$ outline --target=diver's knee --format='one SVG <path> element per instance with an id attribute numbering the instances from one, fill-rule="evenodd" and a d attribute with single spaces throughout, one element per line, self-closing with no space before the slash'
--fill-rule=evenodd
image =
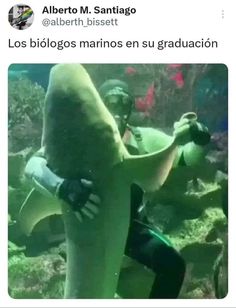
<path id="1" fill-rule="evenodd" d="M 164 245 L 160 248 L 159 246 L 154 255 L 155 260 L 153 260 L 153 270 L 156 272 L 165 271 L 172 272 L 180 274 L 184 276 L 186 269 L 186 265 L 185 261 L 178 251 L 177 251 L 172 247 L 165 245 Z"/>

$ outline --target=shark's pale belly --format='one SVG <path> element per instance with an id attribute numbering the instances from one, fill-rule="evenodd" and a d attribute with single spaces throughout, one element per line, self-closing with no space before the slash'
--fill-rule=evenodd
<path id="1" fill-rule="evenodd" d="M 64 203 L 63 212 L 67 237 L 67 257 L 67 286 L 65 292 L 65 298 L 113 298 L 115 293 L 127 236 L 130 216 L 130 192 L 129 187 L 124 179 L 114 173 L 101 189 L 102 197 L 100 212 L 94 220 L 87 221 L 83 223 L 79 223 L 72 211 Z"/>

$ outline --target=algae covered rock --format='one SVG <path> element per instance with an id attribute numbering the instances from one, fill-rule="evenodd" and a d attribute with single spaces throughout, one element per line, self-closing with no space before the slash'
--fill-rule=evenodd
<path id="1" fill-rule="evenodd" d="M 175 248 L 180 252 L 187 264 L 187 272 L 180 298 L 214 298 L 226 293 L 227 285 L 224 281 L 227 281 L 227 262 L 224 262 L 227 249 L 227 236 L 223 236 L 227 231 L 227 217 L 222 209 L 227 201 L 227 183 L 228 179 L 227 174 L 217 169 L 218 165 L 207 161 L 197 166 L 178 168 L 171 173 L 167 181 L 163 187 L 153 198 L 148 207 L 149 220 L 156 228 L 163 232 L 166 237 L 170 240 Z"/>
<path id="2" fill-rule="evenodd" d="M 9 249 L 9 266 L 8 270 L 9 284 L 9 295 L 13 298 L 19 299 L 22 298 L 36 299 L 45 298 L 63 298 L 64 283 L 65 275 L 65 260 L 58 255 L 48 254 L 41 255 L 37 257 L 26 257 L 24 253 L 24 248 L 20 248 L 10 242 Z"/>
<path id="3" fill-rule="evenodd" d="M 9 80 L 9 86 L 8 91 L 9 99 L 8 110 L 9 118 L 8 116 L 9 139 L 9 150 L 13 152 L 17 152 L 29 146 L 29 145 L 37 147 L 40 145 L 41 136 L 42 128 L 42 107 L 44 100 L 45 95 L 45 91 L 42 87 L 26 78 L 22 78 L 17 80 Z"/>
<path id="4" fill-rule="evenodd" d="M 29 147 L 25 149 L 15 153 L 9 153 L 8 156 L 8 212 L 11 218 L 14 223 L 8 224 L 9 230 L 9 240 L 15 242 L 19 245 L 19 240 L 23 235 L 22 231 L 19 226 L 18 219 L 19 211 L 26 197 L 30 190 L 30 187 L 26 181 L 24 175 L 24 170 L 27 160 L 32 153 L 32 148 Z"/>

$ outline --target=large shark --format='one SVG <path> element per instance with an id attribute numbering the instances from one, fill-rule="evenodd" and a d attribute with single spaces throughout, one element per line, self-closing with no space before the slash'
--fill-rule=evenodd
<path id="1" fill-rule="evenodd" d="M 41 220 L 52 214 L 62 214 L 64 222 L 67 245 L 67 263 L 65 293 L 65 298 L 114 298 L 128 231 L 130 216 L 130 187 L 132 183 L 137 183 L 146 191 L 154 191 L 159 189 L 166 179 L 176 156 L 178 140 L 177 135 L 171 139 L 170 144 L 162 150 L 151 154 L 136 156 L 131 156 L 127 151 L 122 141 L 115 121 L 104 104 L 84 67 L 79 64 L 60 64 L 51 68 L 50 79 L 45 101 L 44 112 L 43 143 L 48 164 L 55 173 L 62 177 L 74 179 L 81 178 L 92 180 L 95 186 L 95 191 L 101 198 L 100 212 L 95 219 L 80 223 L 70 206 L 52 197 L 45 197 L 34 189 L 24 203 L 20 213 L 21 224 L 26 234 L 30 234 L 35 225 Z"/>

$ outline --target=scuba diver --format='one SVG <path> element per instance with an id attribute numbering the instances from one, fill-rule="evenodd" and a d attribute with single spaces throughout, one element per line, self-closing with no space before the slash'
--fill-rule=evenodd
<path id="1" fill-rule="evenodd" d="M 142 264 L 153 271 L 155 275 L 154 281 L 148 298 L 177 298 L 181 288 L 185 274 L 185 262 L 181 256 L 163 235 L 156 232 L 149 224 L 145 211 L 146 204 L 143 203 L 143 192 L 137 185 L 133 184 L 131 188 L 131 215 L 129 231 L 125 251 L 126 255 Z M 51 171 L 44 156 L 44 148 L 41 148 L 27 163 L 25 171 L 26 175 L 38 190 L 45 194 L 50 194 L 68 203 L 73 209 L 78 219 L 82 222 L 84 218 L 88 217 L 92 219 L 98 214 L 100 199 L 97 195 L 93 193 L 93 183 L 85 179 L 72 180 L 60 178 Z M 99 89 L 100 95 L 108 109 L 115 119 L 124 142 L 130 154 L 141 154 L 150 153 L 164 148 L 170 142 L 171 137 L 154 128 L 132 127 L 128 123 L 134 103 L 134 98 L 125 82 L 118 80 L 107 80 Z M 206 127 L 194 120 L 189 127 L 192 142 L 180 147 L 176 159 L 175 165 L 186 165 L 196 163 L 204 157 L 204 151 L 203 146 L 210 142 L 210 135 Z M 181 120 L 174 125 L 181 125 L 181 121 Z M 186 117 L 182 121 L 186 121 Z"/>

